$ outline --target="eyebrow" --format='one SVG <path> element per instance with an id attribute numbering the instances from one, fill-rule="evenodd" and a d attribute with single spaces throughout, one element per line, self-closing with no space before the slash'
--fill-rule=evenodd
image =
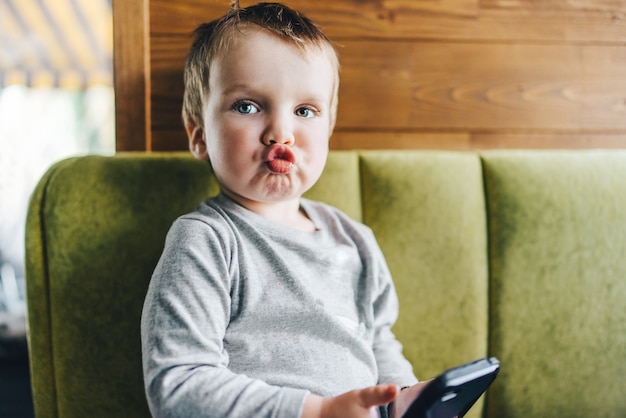
<path id="1" fill-rule="evenodd" d="M 235 84 L 231 86 L 229 86 L 222 92 L 222 96 L 226 96 L 233 93 L 233 92 L 246 91 L 255 92 L 256 90 L 255 88 L 248 84 Z"/>
<path id="2" fill-rule="evenodd" d="M 221 93 L 221 97 L 227 97 L 230 95 L 241 92 L 245 94 L 249 94 L 253 96 L 258 95 L 262 96 L 265 94 L 263 92 L 251 85 L 243 83 L 239 84 L 236 84 L 229 86 Z M 308 96 L 302 100 L 297 100 L 306 103 L 315 103 L 315 104 L 327 102 L 329 105 L 332 101 L 332 93 L 329 97 L 325 97 L 319 93 L 314 95 Z"/>

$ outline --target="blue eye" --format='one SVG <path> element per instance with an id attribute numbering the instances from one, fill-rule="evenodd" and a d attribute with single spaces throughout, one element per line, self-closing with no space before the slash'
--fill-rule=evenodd
<path id="1" fill-rule="evenodd" d="M 296 109 L 295 114 L 298 116 L 305 118 L 309 118 L 314 116 L 314 111 L 311 109 L 305 107 L 301 107 L 301 108 Z"/>
<path id="2" fill-rule="evenodd" d="M 259 110 L 256 106 L 248 102 L 243 101 L 245 102 L 238 102 L 233 105 L 233 110 L 241 114 L 253 114 L 258 112 Z"/>

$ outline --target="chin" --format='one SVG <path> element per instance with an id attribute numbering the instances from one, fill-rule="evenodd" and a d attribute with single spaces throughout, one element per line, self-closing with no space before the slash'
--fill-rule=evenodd
<path id="1" fill-rule="evenodd" d="M 305 189 L 302 186 L 299 181 L 292 178 L 286 175 L 271 175 L 266 181 L 263 193 L 268 201 L 276 201 L 287 200 L 295 198 L 299 198 Z"/>

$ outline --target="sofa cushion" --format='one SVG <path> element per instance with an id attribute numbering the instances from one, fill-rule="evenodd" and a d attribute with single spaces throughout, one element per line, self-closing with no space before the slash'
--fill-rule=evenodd
<path id="1" fill-rule="evenodd" d="M 32 197 L 27 228 L 27 279 L 32 377 L 36 414 L 44 416 L 149 416 L 142 383 L 139 320 L 146 288 L 163 245 L 163 238 L 173 218 L 194 208 L 199 200 L 215 191 L 208 165 L 181 155 L 156 156 L 132 154 L 113 158 L 93 156 L 62 161 L 50 169 Z"/>
<path id="2" fill-rule="evenodd" d="M 420 379 L 429 379 L 443 370 L 486 355 L 487 349 L 487 285 L 486 232 L 483 184 L 480 161 L 477 155 L 469 153 L 410 151 L 375 151 L 363 153 L 361 167 L 364 220 L 374 231 L 391 270 L 399 297 L 400 317 L 393 331 L 405 347 L 404 353 L 413 364 L 415 372 Z"/>
<path id="3" fill-rule="evenodd" d="M 622 417 L 626 415 L 626 197 L 626 152 L 607 151 L 567 152 L 507 152 L 487 152 L 483 157 L 489 222 L 490 282 L 490 352 L 502 361 L 502 369 L 489 394 L 488 417 L 501 417 L 504 410 L 507 417 Z"/>

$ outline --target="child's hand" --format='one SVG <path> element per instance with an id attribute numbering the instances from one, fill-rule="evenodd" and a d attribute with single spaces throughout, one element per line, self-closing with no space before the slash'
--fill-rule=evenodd
<path id="1" fill-rule="evenodd" d="M 378 418 L 378 414 L 377 407 L 393 401 L 399 393 L 399 388 L 394 385 L 378 385 L 368 388 L 351 391 L 335 397 L 329 398 L 324 398 L 314 395 L 309 395 L 305 401 L 304 410 L 301 418 Z"/>
<path id="2" fill-rule="evenodd" d="M 417 397 L 424 387 L 430 381 L 425 381 L 416 384 L 410 387 L 404 389 L 399 392 L 393 404 L 390 409 L 390 418 L 400 418 L 404 414 L 411 404 L 416 397 Z"/>

